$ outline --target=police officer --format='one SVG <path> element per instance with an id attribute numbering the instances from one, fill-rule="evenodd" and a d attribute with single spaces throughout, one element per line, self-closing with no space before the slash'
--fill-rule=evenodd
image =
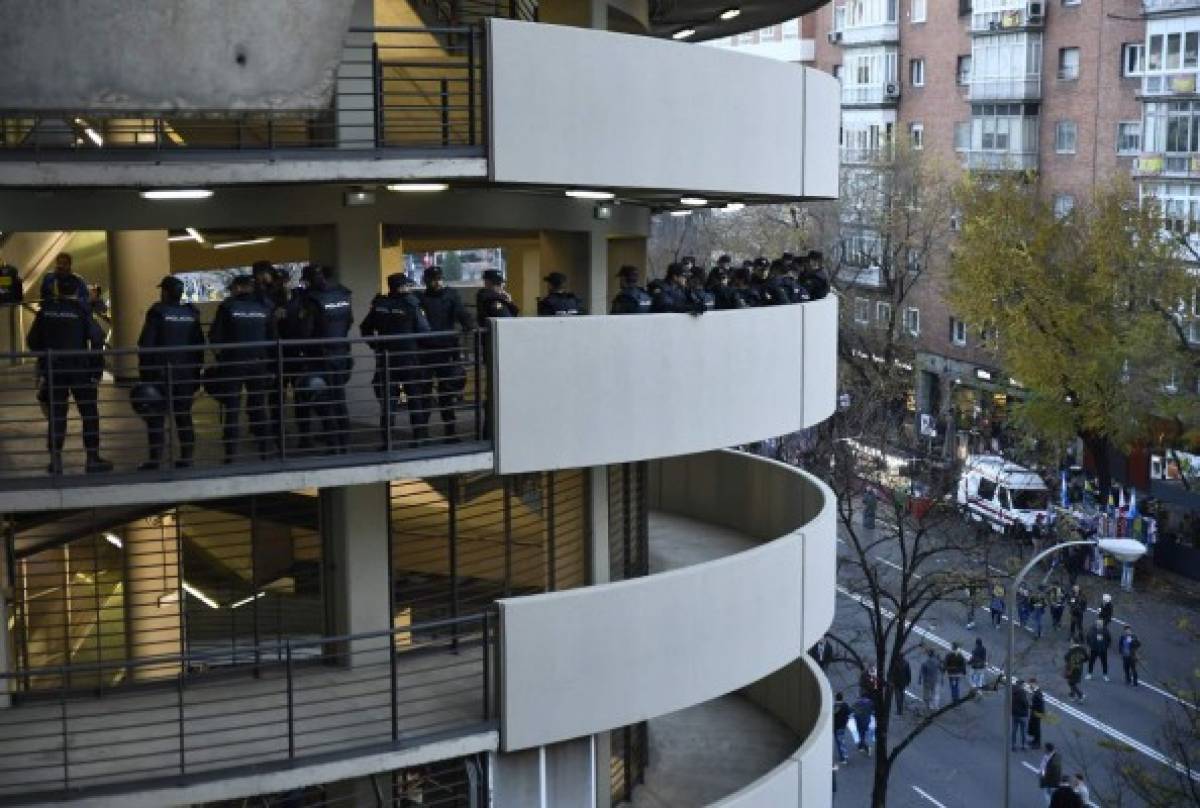
<path id="1" fill-rule="evenodd" d="M 239 417 L 243 387 L 246 394 L 246 408 L 251 432 L 257 440 L 260 458 L 266 459 L 269 450 L 267 404 L 266 392 L 274 375 L 271 367 L 275 349 L 269 345 L 240 345 L 274 341 L 277 336 L 271 308 L 255 297 L 253 279 L 243 275 L 234 278 L 230 286 L 231 294 L 218 308 L 208 336 L 216 353 L 217 364 L 207 376 L 209 380 L 205 387 L 221 406 L 223 430 L 224 463 L 231 463 L 236 458 L 239 440 Z"/>
<path id="2" fill-rule="evenodd" d="M 689 275 L 680 263 L 672 263 L 668 267 L 664 283 L 653 298 L 652 312 L 661 313 L 689 313 L 695 315 L 703 314 L 705 310 L 704 301 L 695 297 L 688 285 Z"/>
<path id="3" fill-rule="evenodd" d="M 456 290 L 445 285 L 442 268 L 432 265 L 423 271 L 422 281 L 425 287 L 420 296 L 420 301 L 432 331 L 430 336 L 421 341 L 424 352 L 423 360 L 431 386 L 431 395 L 435 397 L 444 427 L 444 441 L 449 442 L 457 441 L 455 404 L 465 385 L 466 377 L 462 362 L 461 339 L 455 332 L 470 333 L 473 329 L 471 318 Z"/>
<path id="4" fill-rule="evenodd" d="M 740 302 L 740 308 L 756 307 L 763 304 L 759 292 L 751 283 L 751 270 L 743 266 L 735 270 L 733 274 L 731 286 L 734 294 Z"/>
<path id="5" fill-rule="evenodd" d="M 538 316 L 566 316 L 581 315 L 586 313 L 581 300 L 575 294 L 564 289 L 567 278 L 565 274 L 555 271 L 544 278 L 549 288 L 547 296 L 539 299 L 537 308 Z"/>
<path id="6" fill-rule="evenodd" d="M 799 284 L 798 277 L 799 266 L 792 252 L 784 252 L 781 257 L 780 262 L 782 266 L 778 281 L 785 291 L 791 303 L 799 303 L 807 299 L 807 290 Z"/>
<path id="7" fill-rule="evenodd" d="M 161 463 L 165 437 L 165 416 L 168 411 L 173 417 L 179 444 L 179 456 L 175 467 L 186 468 L 192 465 L 195 439 L 192 415 L 193 400 L 204 359 L 205 338 L 200 323 L 200 312 L 191 304 L 182 302 L 184 283 L 176 277 L 166 276 L 160 283 L 160 300 L 147 311 L 138 343 L 139 348 L 189 348 L 193 350 L 139 352 L 140 377 L 144 385 L 152 385 L 158 397 L 145 416 L 150 457 L 140 468 L 144 471 L 158 469 Z"/>
<path id="8" fill-rule="evenodd" d="M 379 294 L 372 300 L 369 312 L 359 326 L 363 337 L 393 337 L 375 342 L 376 366 L 373 384 L 381 409 L 382 452 L 391 450 L 392 413 L 398 408 L 400 388 L 404 389 L 412 432 L 411 448 L 427 438 L 430 413 L 430 387 L 426 369 L 421 365 L 418 342 L 414 339 L 396 339 L 402 335 L 429 334 L 430 325 L 417 297 L 412 291 L 412 280 L 405 273 L 394 273 L 387 277 L 388 294 Z"/>
<path id="9" fill-rule="evenodd" d="M 34 321 L 27 338 L 28 349 L 35 352 L 50 351 L 71 352 L 51 358 L 39 357 L 37 367 L 39 382 L 38 399 L 48 407 L 48 448 L 50 455 L 49 474 L 56 475 L 63 472 L 62 454 L 67 427 L 68 397 L 73 398 L 82 423 L 82 435 L 86 454 L 85 471 L 90 474 L 110 471 L 113 465 L 99 455 L 99 416 L 97 402 L 97 388 L 103 369 L 104 336 L 79 296 L 81 280 L 70 273 L 55 277 Z"/>
<path id="10" fill-rule="evenodd" d="M 338 453 L 344 453 L 348 448 L 350 422 L 345 389 L 350 379 L 353 366 L 350 343 L 345 340 L 353 324 L 351 291 L 337 282 L 334 268 L 320 265 L 307 265 L 302 272 L 304 291 L 289 304 L 287 332 L 290 340 L 341 340 L 333 343 L 312 343 L 301 346 L 303 376 L 297 385 L 298 430 L 301 436 L 299 448 L 304 451 L 313 447 L 311 435 L 316 417 L 322 417 L 326 442 Z"/>
<path id="11" fill-rule="evenodd" d="M 636 266 L 626 265 L 620 268 L 617 276 L 619 280 L 620 288 L 611 305 L 611 314 L 617 315 L 630 314 L 643 314 L 650 313 L 652 306 L 652 297 L 638 285 L 639 274 Z"/>
<path id="12" fill-rule="evenodd" d="M 757 291 L 761 306 L 782 305 L 790 302 L 778 281 L 777 276 L 772 276 L 772 266 L 770 261 L 764 257 L 759 257 L 754 260 L 754 273 L 751 279 L 751 285 Z"/>
<path id="13" fill-rule="evenodd" d="M 692 266 L 688 280 L 688 288 L 692 296 L 701 302 L 706 312 L 716 309 L 716 298 L 715 293 L 706 287 L 704 269 L 699 266 Z"/>
<path id="14" fill-rule="evenodd" d="M 729 283 L 728 273 L 719 265 L 709 272 L 707 288 L 714 296 L 716 308 L 723 310 L 747 308 L 748 304 Z"/>
<path id="15" fill-rule="evenodd" d="M 269 261 L 262 260 L 254 262 L 251 269 L 254 282 L 254 298 L 269 307 L 278 338 L 284 338 L 283 320 L 287 310 L 289 273 L 283 269 L 275 266 Z M 282 424 L 285 387 L 279 377 L 279 363 L 273 361 L 268 364 L 269 379 L 267 384 L 265 417 L 274 440 L 281 444 L 283 435 Z"/>
<path id="16" fill-rule="evenodd" d="M 825 297 L 828 293 L 830 285 L 824 266 L 823 253 L 817 250 L 810 250 L 806 256 L 807 260 L 802 263 L 799 280 L 800 284 L 807 289 L 809 300 L 817 300 Z"/>
<path id="17" fill-rule="evenodd" d="M 503 274 L 496 270 L 485 270 L 482 275 L 484 286 L 477 294 L 476 301 L 477 325 L 481 332 L 481 346 L 487 378 L 485 386 L 486 399 L 483 411 L 484 419 L 482 436 L 485 440 L 491 437 L 492 382 L 490 362 L 490 333 L 489 320 L 515 317 L 519 315 L 519 310 L 504 286 Z"/>
<path id="18" fill-rule="evenodd" d="M 56 256 L 54 269 L 43 278 L 41 286 L 41 296 L 43 300 L 57 296 L 57 289 L 63 288 L 55 285 L 60 281 L 72 277 L 75 281 L 75 296 L 90 313 L 91 309 L 90 294 L 86 282 L 73 272 L 73 259 L 71 253 L 63 252 Z"/>
<path id="19" fill-rule="evenodd" d="M 14 267 L 0 261 L 0 306 L 5 305 L 20 304 L 23 300 L 23 285 L 18 270 Z"/>

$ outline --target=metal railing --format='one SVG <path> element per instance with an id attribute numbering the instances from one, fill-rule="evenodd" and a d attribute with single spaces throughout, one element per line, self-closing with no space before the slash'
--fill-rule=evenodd
<path id="1" fill-rule="evenodd" d="M 482 23 L 471 26 L 350 28 L 327 107 L 315 110 L 255 109 L 194 109 L 171 111 L 92 108 L 84 110 L 31 111 L 0 108 L 0 158 L 23 159 L 29 151 L 48 158 L 57 153 L 91 155 L 187 159 L 187 155 L 207 151 L 269 152 L 275 155 L 298 151 L 310 157 L 313 149 L 459 149 L 482 154 L 486 134 L 486 39 Z"/>
<path id="2" fill-rule="evenodd" d="M 97 694 L 74 691 L 67 686 L 73 669 L 86 678 L 96 678 L 95 665 L 40 670 L 36 674 L 61 678 L 58 694 L 0 711 L 0 800 L 47 792 L 74 795 L 85 789 L 137 781 L 143 786 L 247 767 L 283 766 L 303 759 L 356 750 L 413 746 L 433 737 L 495 729 L 499 715 L 499 620 L 491 611 L 456 619 L 402 626 L 393 630 L 260 645 L 254 667 L 225 668 L 220 656 L 193 654 L 151 657 L 117 663 L 135 684 Z M 9 690 L 16 674 L 3 674 L 0 679 Z"/>
<path id="3" fill-rule="evenodd" d="M 845 105 L 868 104 L 895 104 L 899 102 L 900 94 L 900 86 L 898 82 L 888 82 L 884 83 L 863 85 L 853 85 L 843 84 L 841 88 L 841 103 Z"/>
<path id="4" fill-rule="evenodd" d="M 1142 5 L 1144 12 L 1149 13 L 1172 11 L 1177 11 L 1200 8 L 1200 0 L 1143 0 Z"/>
<path id="5" fill-rule="evenodd" d="M 1038 155 L 1037 151 L 1027 152 L 1012 152 L 971 150 L 964 152 L 964 165 L 968 170 L 977 171 L 1019 171 L 1036 170 L 1038 166 Z"/>
<path id="6" fill-rule="evenodd" d="M 401 452 L 449 453 L 476 450 L 484 438 L 486 401 L 479 333 L 446 332 L 406 336 L 216 344 L 199 347 L 27 352 L 0 355 L 0 479 L 45 482 L 84 473 L 134 474 L 130 479 L 197 477 L 239 466 L 256 472 L 383 461 Z"/>
<path id="7" fill-rule="evenodd" d="M 971 101 L 990 100 L 1031 100 L 1041 98 L 1041 74 L 1031 74 L 1024 77 L 1000 78 L 994 78 L 972 77 L 969 87 L 969 97 Z"/>

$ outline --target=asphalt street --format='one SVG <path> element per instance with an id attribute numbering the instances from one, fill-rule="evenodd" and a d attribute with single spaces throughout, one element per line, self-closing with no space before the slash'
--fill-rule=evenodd
<path id="1" fill-rule="evenodd" d="M 1070 699 L 1062 671 L 1062 656 L 1067 648 L 1067 616 L 1058 632 L 1051 629 L 1047 612 L 1044 635 L 1039 641 L 1030 630 L 1017 629 L 1015 675 L 1021 679 L 1037 676 L 1047 696 L 1048 716 L 1044 722 L 1043 739 L 1061 748 L 1065 772 L 1085 771 L 1096 792 L 1113 789 L 1110 774 L 1113 743 L 1129 746 L 1139 764 L 1163 769 L 1176 763 L 1158 750 L 1162 716 L 1178 708 L 1166 687 L 1169 682 L 1187 681 L 1200 662 L 1195 643 L 1177 628 L 1181 619 L 1200 626 L 1200 606 L 1190 595 L 1159 590 L 1135 579 L 1134 593 L 1121 593 L 1115 583 L 1086 575 L 1079 580 L 1093 609 L 1106 591 L 1115 598 L 1114 638 L 1127 621 L 1142 640 L 1141 687 L 1125 686 L 1115 643 L 1110 656 L 1109 682 L 1103 682 L 1098 665 L 1095 678 L 1081 684 L 1087 699 L 1081 704 Z M 944 716 L 902 753 L 891 778 L 888 806 L 960 808 L 1000 805 L 1002 801 L 1004 692 L 994 690 Z M 917 626 L 923 642 L 943 655 L 953 640 L 968 651 L 981 636 L 989 654 L 992 681 L 1004 663 L 1006 630 L 993 628 L 987 610 L 978 610 L 975 630 L 966 629 L 964 608 L 955 602 L 936 605 Z M 836 806 L 868 806 L 873 763 L 863 753 L 854 751 L 849 764 L 838 769 Z M 1012 806 L 1044 805 L 1036 779 L 1042 751 L 1017 751 L 1012 758 Z M 867 622 L 856 592 L 839 585 L 838 608 L 832 633 L 842 637 L 861 636 Z M 835 691 L 842 690 L 850 702 L 857 696 L 857 671 L 835 663 L 828 672 Z M 874 559 L 882 576 L 897 576 L 898 557 L 890 557 L 885 542 Z M 905 736 L 920 706 L 911 698 L 907 716 L 892 726 L 892 744 Z M 1011 565 L 1005 547 L 998 544 L 993 573 L 999 576 Z M 917 695 L 918 650 L 908 653 L 915 679 L 908 692 Z"/>

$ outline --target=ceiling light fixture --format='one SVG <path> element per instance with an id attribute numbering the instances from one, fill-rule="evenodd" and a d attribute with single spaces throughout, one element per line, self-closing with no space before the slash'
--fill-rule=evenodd
<path id="1" fill-rule="evenodd" d="M 167 240 L 168 242 L 172 243 L 188 241 L 192 241 L 193 240 L 191 236 L 186 234 L 179 235 L 169 236 Z"/>
<path id="2" fill-rule="evenodd" d="M 690 210 L 674 210 L 670 211 L 670 215 L 678 217 L 689 216 L 694 212 Z"/>
<path id="3" fill-rule="evenodd" d="M 583 189 L 574 189 L 565 191 L 565 195 L 570 198 L 605 201 L 614 199 L 615 195 L 613 192 Z"/>
<path id="4" fill-rule="evenodd" d="M 719 15 L 719 19 L 723 21 L 730 21 L 740 16 L 741 12 L 740 8 L 732 7 L 723 11 Z"/>
<path id="5" fill-rule="evenodd" d="M 185 231 L 188 235 L 190 237 L 198 243 L 205 244 L 205 240 L 201 234 L 194 227 L 186 227 Z"/>
<path id="6" fill-rule="evenodd" d="M 695 35 L 696 31 L 694 28 L 684 28 L 674 32 L 671 36 L 672 39 L 677 41 L 687 39 Z"/>
<path id="7" fill-rule="evenodd" d="M 253 595 L 242 599 L 235 602 L 230 605 L 230 609 L 236 609 L 260 598 L 264 597 L 266 593 L 261 591 Z"/>
<path id="8" fill-rule="evenodd" d="M 745 209 L 745 203 L 736 202 L 732 202 L 727 204 L 724 208 L 725 211 L 735 212 Z"/>
<path id="9" fill-rule="evenodd" d="M 260 237 L 251 239 L 218 243 L 212 245 L 214 249 L 225 249 L 238 247 L 258 245 L 268 243 L 273 241 L 275 237 Z"/>
<path id="10" fill-rule="evenodd" d="M 181 586 L 184 591 L 199 600 L 211 609 L 220 609 L 219 604 L 210 597 L 187 582 L 183 581 Z"/>
<path id="11" fill-rule="evenodd" d="M 86 136 L 92 141 L 95 146 L 102 147 L 104 142 L 102 136 L 86 121 L 80 118 L 76 118 L 75 123 L 83 128 Z"/>
<path id="12" fill-rule="evenodd" d="M 694 207 L 700 207 L 708 205 L 708 199 L 698 197 L 683 197 L 679 200 L 681 204 Z"/>
<path id="13" fill-rule="evenodd" d="M 146 190 L 139 193 L 143 198 L 151 200 L 185 200 L 206 199 L 211 197 L 214 191 L 206 189 L 160 189 L 156 190 Z"/>
<path id="14" fill-rule="evenodd" d="M 450 186 L 446 183 L 438 182 L 429 182 L 425 183 L 398 183 L 386 185 L 386 190 L 394 192 L 439 192 L 447 190 Z"/>
<path id="15" fill-rule="evenodd" d="M 111 532 L 109 532 L 104 534 L 104 539 L 114 546 L 119 549 L 123 549 L 123 544 L 120 538 Z"/>

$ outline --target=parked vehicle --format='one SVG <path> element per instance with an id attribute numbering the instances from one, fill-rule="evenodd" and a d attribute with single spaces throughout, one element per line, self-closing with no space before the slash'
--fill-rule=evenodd
<path id="1" fill-rule="evenodd" d="M 966 460 L 958 485 L 957 504 L 967 518 L 977 522 L 986 522 L 997 532 L 1003 532 L 1013 523 L 1029 532 L 1039 514 L 1048 514 L 1051 502 L 1051 493 L 1039 475 L 1032 471 L 996 455 L 970 455 Z"/>

